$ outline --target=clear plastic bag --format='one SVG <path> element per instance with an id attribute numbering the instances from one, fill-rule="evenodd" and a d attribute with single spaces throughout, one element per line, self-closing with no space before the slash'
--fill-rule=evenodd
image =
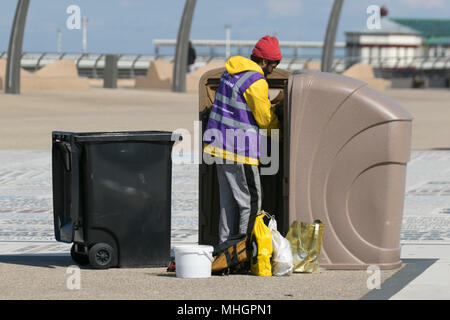
<path id="1" fill-rule="evenodd" d="M 293 268 L 293 260 L 291 248 L 289 241 L 281 235 L 277 229 L 277 224 L 275 218 L 275 216 L 271 216 L 268 227 L 271 233 L 272 239 L 273 254 L 272 257 L 272 275 L 277 276 L 283 276 L 292 274 Z"/>

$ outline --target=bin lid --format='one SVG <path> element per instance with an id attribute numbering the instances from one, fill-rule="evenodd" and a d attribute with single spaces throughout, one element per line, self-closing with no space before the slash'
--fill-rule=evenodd
<path id="1" fill-rule="evenodd" d="M 290 108 L 303 108 L 306 106 L 317 105 L 338 106 L 348 99 L 352 97 L 360 102 L 361 108 L 365 109 L 365 117 L 380 119 L 379 121 L 412 121 L 413 117 L 410 113 L 391 98 L 376 90 L 369 87 L 366 82 L 350 77 L 332 73 L 321 72 L 316 70 L 299 70 L 293 72 L 289 80 L 289 93 L 291 105 Z M 299 98 L 294 100 L 294 96 Z"/>
<path id="2" fill-rule="evenodd" d="M 63 137 L 67 138 L 69 136 L 73 138 L 75 142 L 96 142 L 139 141 L 181 141 L 181 135 L 167 131 L 128 131 L 106 132 L 90 132 L 78 133 L 59 131 L 53 131 L 52 134 L 54 139 L 62 138 Z"/>

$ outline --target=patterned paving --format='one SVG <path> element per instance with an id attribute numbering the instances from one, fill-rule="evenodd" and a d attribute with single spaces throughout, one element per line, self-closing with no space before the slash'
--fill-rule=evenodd
<path id="1" fill-rule="evenodd" d="M 0 254 L 31 253 L 66 253 L 71 249 L 69 244 L 59 243 L 54 240 L 53 224 L 51 178 L 51 151 L 20 150 L 16 151 L 0 150 Z M 402 243 L 431 243 L 450 244 L 450 151 L 414 151 L 408 168 L 403 225 L 401 236 Z M 172 246 L 181 243 L 196 243 L 198 228 L 198 173 L 196 165 L 185 165 L 174 164 L 172 186 Z"/>
<path id="2" fill-rule="evenodd" d="M 0 254 L 31 253 L 67 253 L 70 249 L 70 244 L 56 242 L 54 237 L 53 222 L 53 200 L 52 196 L 51 151 L 9 151 L 1 150 L 0 155 Z M 172 222 L 172 246 L 181 243 L 198 243 L 197 231 L 198 227 L 197 208 L 198 176 L 194 165 L 173 165 Z"/>
<path id="3" fill-rule="evenodd" d="M 412 152 L 410 161 L 408 164 L 404 214 L 402 232 L 402 243 L 446 243 L 450 244 L 450 151 L 446 150 L 437 150 L 435 151 L 418 151 Z"/>

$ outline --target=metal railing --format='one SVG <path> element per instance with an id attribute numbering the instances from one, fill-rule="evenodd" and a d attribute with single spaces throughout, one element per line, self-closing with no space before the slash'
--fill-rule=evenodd
<path id="1" fill-rule="evenodd" d="M 359 57 L 335 57 L 332 68 L 333 72 L 340 73 L 347 69 L 350 65 L 360 62 L 371 64 L 375 70 L 388 70 L 389 72 L 393 70 L 404 70 L 427 71 L 433 70 L 450 71 L 450 56 L 442 57 L 414 57 L 410 58 L 396 57 L 362 59 Z M 95 53 L 68 53 L 40 52 L 23 52 L 21 60 L 21 64 L 22 68 L 33 72 L 38 70 L 48 64 L 60 60 L 73 60 L 77 67 L 80 76 L 95 78 L 99 78 L 103 77 L 103 70 L 105 63 L 105 54 Z M 131 54 L 119 54 L 118 65 L 119 78 L 134 78 L 138 76 L 145 76 L 148 68 L 151 62 L 158 59 L 173 60 L 173 55 Z M 315 62 L 320 63 L 320 55 L 314 56 L 285 56 L 278 67 L 289 70 L 294 70 L 303 69 L 308 62 Z M 225 56 L 211 55 L 198 55 L 196 60 L 195 67 L 200 67 L 212 60 L 225 60 Z M 7 59 L 7 52 L 0 52 L 0 59 Z"/>
<path id="2" fill-rule="evenodd" d="M 192 44 L 201 56 L 206 56 L 208 61 L 218 57 L 223 57 L 226 55 L 227 47 L 229 48 L 231 55 L 237 55 L 250 56 L 251 51 L 256 44 L 256 40 L 232 40 L 228 42 L 225 40 L 191 40 Z M 323 46 L 323 42 L 319 41 L 280 41 L 279 44 L 284 57 L 289 58 L 297 58 L 309 56 L 319 56 Z M 154 55 L 155 57 L 172 55 L 175 50 L 176 44 L 175 39 L 153 39 Z M 336 42 L 335 45 L 337 56 L 344 56 L 345 42 Z M 163 52 L 162 48 L 167 49 Z"/>
<path id="3" fill-rule="evenodd" d="M 279 41 L 280 48 L 287 47 L 298 47 L 302 48 L 303 47 L 320 48 L 323 46 L 323 42 L 319 41 Z M 195 46 L 225 46 L 228 42 L 225 40 L 191 40 L 192 44 Z M 254 47 L 257 41 L 255 40 L 232 40 L 229 42 L 230 46 L 241 47 Z M 176 39 L 154 39 L 152 42 L 155 47 L 164 46 L 176 46 Z M 336 42 L 334 47 L 339 47 L 343 48 L 346 46 L 345 42 Z"/>

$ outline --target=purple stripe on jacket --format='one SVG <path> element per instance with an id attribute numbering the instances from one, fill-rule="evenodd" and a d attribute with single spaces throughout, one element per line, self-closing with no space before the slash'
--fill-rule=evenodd
<path id="1" fill-rule="evenodd" d="M 254 118 L 252 113 L 247 111 L 231 107 L 228 105 L 219 102 L 216 106 L 216 104 L 217 100 L 213 105 L 210 112 L 214 112 L 230 119 L 235 120 L 239 119 L 240 122 L 246 123 L 250 124 L 254 126 L 257 126 L 256 120 Z"/>
<path id="2" fill-rule="evenodd" d="M 207 128 L 204 133 L 203 138 L 204 142 L 214 147 L 230 151 L 238 155 L 249 157 L 257 159 L 259 155 L 259 141 L 260 137 L 258 133 L 248 130 L 246 131 L 240 130 L 222 123 L 220 123 L 213 119 L 209 119 L 212 123 L 211 128 Z M 233 138 L 231 141 L 227 138 Z"/>
<path id="3" fill-rule="evenodd" d="M 226 72 L 222 75 L 217 92 L 229 99 L 231 105 L 222 102 L 215 98 L 211 111 L 215 118 L 210 117 L 207 124 L 204 136 L 204 142 L 210 144 L 215 147 L 232 152 L 238 155 L 259 159 L 259 138 L 257 123 L 251 111 L 239 109 L 233 106 L 233 102 L 237 102 L 247 104 L 244 98 L 244 93 L 254 82 L 265 78 L 257 72 L 247 71 L 241 73 L 232 75 Z M 236 86 L 242 77 L 249 76 L 237 88 Z M 239 128 L 247 128 L 252 126 L 256 130 L 247 130 L 245 131 Z M 224 121 L 220 121 L 221 118 L 217 118 L 217 115 L 221 116 Z M 250 76 L 248 72 L 253 72 Z"/>

